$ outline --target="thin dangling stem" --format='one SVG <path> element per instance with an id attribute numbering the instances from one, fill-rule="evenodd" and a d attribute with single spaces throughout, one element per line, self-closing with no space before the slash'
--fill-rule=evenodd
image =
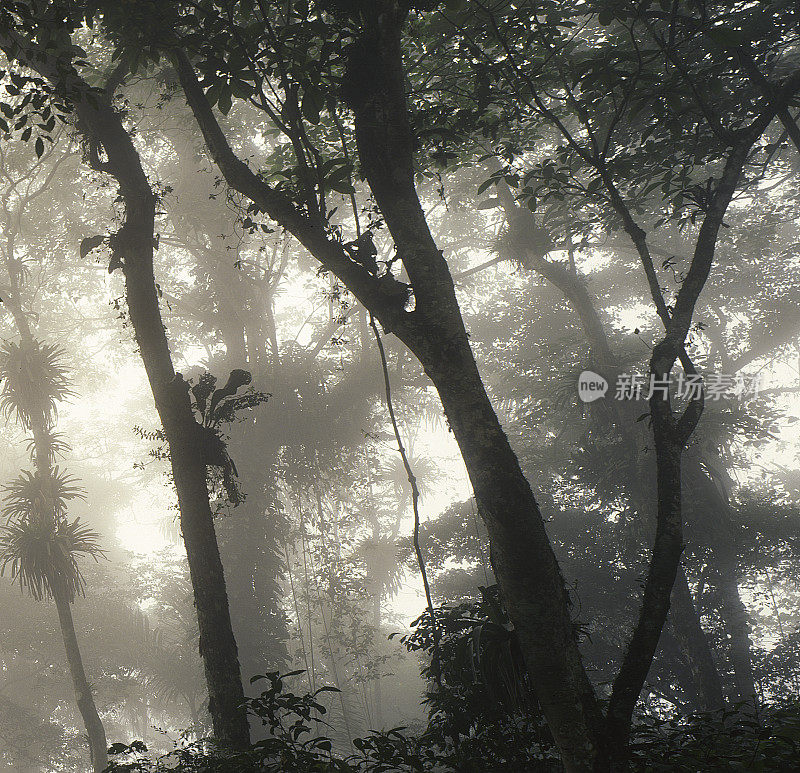
<path id="1" fill-rule="evenodd" d="M 310 693 L 314 691 L 307 653 L 305 643 L 305 635 L 303 630 L 300 611 L 296 593 L 288 550 L 285 542 L 283 548 L 293 601 L 299 631 L 301 638 L 301 646 Z M 311 632 L 309 628 L 309 634 L 311 637 Z"/>
<path id="2" fill-rule="evenodd" d="M 404 446 L 401 437 L 392 402 L 390 381 L 385 351 L 374 317 L 370 313 L 370 324 L 373 330 L 380 355 L 385 387 L 386 404 L 400 455 L 405 469 L 412 493 L 412 505 L 414 517 L 414 531 L 413 540 L 417 561 L 422 578 L 431 622 L 433 641 L 433 659 L 434 675 L 437 686 L 441 688 L 440 632 L 437 624 L 426 566 L 422 553 L 419 540 L 420 521 L 418 505 L 419 495 L 419 489 Z"/>

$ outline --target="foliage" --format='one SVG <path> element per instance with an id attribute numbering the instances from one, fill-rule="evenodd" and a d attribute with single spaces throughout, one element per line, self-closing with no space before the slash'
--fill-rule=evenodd
<path id="1" fill-rule="evenodd" d="M 273 673 L 266 675 L 269 685 L 259 698 L 247 701 L 249 712 L 270 728 L 272 735 L 243 753 L 232 754 L 219 751 L 208 741 L 182 745 L 166 755 L 155 759 L 148 758 L 144 745 L 138 740 L 129 745 L 116 743 L 109 751 L 117 758 L 109 766 L 109 773 L 134 772 L 164 773 L 169 770 L 217 773 L 304 773 L 346 771 L 356 773 L 451 771 L 554 771 L 553 763 L 545 761 L 524 719 L 506 724 L 504 729 L 493 723 L 474 726 L 468 736 L 455 745 L 452 740 L 436 732 L 415 736 L 402 728 L 370 733 L 367 737 L 354 739 L 355 753 L 345 757 L 334 755 L 332 739 L 311 734 L 311 725 L 322 726 L 325 708 L 315 699 L 320 692 L 333 690 L 330 686 L 300 697 L 284 690 L 283 679 L 303 672 L 293 672 L 283 676 Z"/>
<path id="2" fill-rule="evenodd" d="M 302 672 L 294 672 L 281 676 L 274 672 L 263 677 L 270 683 L 259 698 L 247 701 L 249 712 L 271 729 L 271 736 L 242 753 L 232 754 L 219 750 L 209 741 L 181 745 L 165 756 L 149 758 L 144 743 L 114 744 L 109 751 L 115 756 L 108 773 L 134 772 L 153 773 L 204 771 L 211 773 L 329 773 L 349 771 L 354 773 L 405 772 L 524 771 L 541 772 L 561 770 L 549 744 L 542 745 L 539 723 L 517 717 L 512 721 L 474 717 L 467 733 L 456 739 L 430 729 L 418 736 L 401 727 L 354 740 L 356 752 L 346 757 L 335 756 L 330 738 L 312 735 L 312 726 L 320 727 L 325 710 L 315 697 L 325 689 L 301 697 L 285 690 L 284 679 Z M 667 719 L 653 715 L 642 717 L 634 727 L 631 769 L 642 773 L 745 770 L 778 772 L 793 769 L 800 751 L 800 705 L 792 703 L 780 707 L 768 706 L 756 718 L 746 706 Z"/>
<path id="3" fill-rule="evenodd" d="M 741 705 L 717 712 L 695 714 L 685 717 L 666 719 L 647 716 L 634 726 L 634 739 L 632 743 L 634 769 L 656 773 L 675 771 L 687 773 L 698 770 L 719 772 L 735 770 L 754 771 L 785 771 L 795 768 L 800 754 L 800 704 L 789 702 L 779 707 L 769 706 L 758 716 L 753 716 L 751 707 Z"/>
<path id="4" fill-rule="evenodd" d="M 0 349 L 0 379 L 4 380 L 0 397 L 0 412 L 6 418 L 13 418 L 26 429 L 30 430 L 39 423 L 49 425 L 56 411 L 57 403 L 73 394 L 63 360 L 65 353 L 60 347 L 34 340 L 30 343 L 4 342 Z"/>
<path id="5" fill-rule="evenodd" d="M 55 587 L 64 590 L 70 600 L 84 592 L 85 582 L 77 561 L 79 555 L 97 557 L 102 554 L 99 544 L 99 535 L 76 518 L 71 522 L 66 519 L 66 507 L 69 500 L 82 496 L 81 489 L 74 485 L 74 479 L 55 467 L 51 478 L 44 483 L 39 472 L 23 471 L 18 478 L 5 487 L 7 494 L 2 513 L 9 521 L 0 532 L 0 574 L 9 568 L 13 579 L 38 600 L 53 596 Z"/>
<path id="6" fill-rule="evenodd" d="M 72 521 L 66 520 L 68 501 L 83 498 L 83 491 L 69 474 L 55 466 L 48 474 L 41 471 L 22 471 L 19 476 L 4 487 L 6 494 L 1 512 L 8 522 L 0 531 L 0 574 L 10 569 L 11 577 L 37 600 L 53 597 L 55 588 L 65 593 L 70 602 L 77 595 L 84 595 L 85 581 L 77 561 L 78 556 L 84 555 L 96 558 L 104 553 L 99 546 L 99 535 L 76 518 Z"/>

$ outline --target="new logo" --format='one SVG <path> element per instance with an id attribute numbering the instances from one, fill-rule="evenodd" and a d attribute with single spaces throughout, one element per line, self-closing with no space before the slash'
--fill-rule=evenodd
<path id="1" fill-rule="evenodd" d="M 608 389 L 608 383 L 602 376 L 591 371 L 585 370 L 580 375 L 578 381 L 578 394 L 580 399 L 585 403 L 590 403 L 605 396 Z"/>

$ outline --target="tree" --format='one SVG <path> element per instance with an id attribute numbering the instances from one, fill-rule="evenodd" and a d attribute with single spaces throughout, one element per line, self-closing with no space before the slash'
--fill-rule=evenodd
<path id="1" fill-rule="evenodd" d="M 70 27 L 58 26 L 62 46 L 42 47 L 11 26 L 6 16 L 0 35 L 0 46 L 8 58 L 36 72 L 39 77 L 28 82 L 39 93 L 39 106 L 55 93 L 57 99 L 46 108 L 52 113 L 58 100 L 69 100 L 74 107 L 78 126 L 86 138 L 89 162 L 99 172 L 110 174 L 119 184 L 127 215 L 121 228 L 108 239 L 112 252 L 111 266 L 122 268 L 126 283 L 126 297 L 131 320 L 168 443 L 198 616 L 200 644 L 209 692 L 209 706 L 218 739 L 235 747 L 247 746 L 249 736 L 236 645 L 231 625 L 224 578 L 209 501 L 202 428 L 193 415 L 187 384 L 174 369 L 159 308 L 159 298 L 153 271 L 155 197 L 131 138 L 110 100 L 124 73 L 119 68 L 102 90 L 93 89 L 78 74 L 72 65 L 74 50 L 69 39 Z M 32 9 L 19 6 L 20 17 L 10 20 L 23 26 L 33 21 L 29 14 Z M 106 160 L 100 159 L 101 148 Z"/>
<path id="2" fill-rule="evenodd" d="M 604 716 L 581 659 L 567 591 L 547 535 L 540 509 L 489 399 L 469 343 L 448 265 L 433 237 L 415 185 L 425 131 L 416 123 L 429 96 L 414 66 L 433 59 L 424 20 L 429 3 L 247 2 L 154 3 L 144 2 L 49 6 L 26 29 L 46 59 L 47 41 L 78 25 L 73 11 L 114 40 L 118 74 L 169 58 L 210 152 L 230 187 L 247 200 L 251 224 L 266 216 L 287 230 L 417 357 L 436 388 L 467 467 L 492 544 L 493 563 L 540 702 L 568 771 L 624 765 L 631 718 L 663 627 L 682 548 L 681 465 L 684 448 L 702 411 L 702 399 L 693 399 L 679 418 L 673 411 L 668 391 L 654 391 L 650 407 L 658 460 L 657 532 L 640 618 L 612 696 L 610 712 Z M 711 268 L 722 221 L 764 130 L 793 100 L 797 84 L 790 76 L 753 101 L 753 78 L 730 77 L 727 56 L 691 52 L 696 32 L 680 27 L 678 62 L 691 66 L 691 83 L 725 81 L 733 84 L 720 103 L 732 125 L 719 128 L 717 113 L 705 114 L 706 99 L 684 101 L 681 67 L 674 64 L 673 18 L 644 13 L 650 5 L 605 4 L 548 5 L 498 3 L 476 25 L 502 70 L 480 73 L 494 103 L 564 137 L 552 163 L 541 167 L 544 192 L 562 196 L 572 173 L 589 193 L 609 205 L 603 223 L 621 224 L 634 242 L 666 331 L 651 360 L 650 374 L 663 384 L 679 358 L 687 375 L 696 375 L 686 347 L 695 307 Z M 191 563 L 199 554 L 216 556 L 204 477 L 184 383 L 175 377 L 162 328 L 152 270 L 153 196 L 128 133 L 106 94 L 89 93 L 78 74 L 85 67 L 74 48 L 67 66 L 44 76 L 74 107 L 89 138 L 87 153 L 95 167 L 118 176 L 129 218 L 112 240 L 114 263 L 125 271 L 131 315 L 170 446 L 177 488 L 197 506 L 204 534 L 191 533 L 192 522 L 183 523 Z M 664 186 L 689 224 L 699 226 L 695 248 L 672 309 L 667 305 L 644 231 L 634 218 L 654 182 Z M 256 174 L 237 153 L 213 108 L 227 115 L 236 99 L 238 109 L 256 109 L 276 127 L 279 139 L 265 143 L 272 165 Z M 226 628 L 219 643 L 227 671 L 208 667 L 209 682 L 234 684 L 233 641 Z M 717 164 L 718 176 L 697 180 L 684 168 L 675 183 L 672 159 L 699 158 L 688 166 Z M 196 564 L 193 569 L 203 639 L 207 607 L 198 588 L 204 575 Z M 371 204 L 359 212 L 354 176 L 363 177 Z M 216 558 L 209 582 L 221 603 L 221 569 Z M 656 147 L 639 148 L 635 140 L 642 126 L 654 136 Z M 353 208 L 352 216 L 332 217 L 342 200 Z M 380 248 L 390 241 L 396 255 L 379 261 Z M 500 11 L 511 40 L 492 24 Z M 676 116 L 687 117 L 689 132 L 675 127 Z M 522 198 L 535 210 L 534 195 L 522 187 Z M 601 30 L 618 20 L 623 28 L 610 35 Z M 29 55 L 24 61 L 43 72 L 43 64 Z M 18 40 L 12 35 L 8 49 L 18 56 Z M 573 42 L 578 18 L 586 31 Z M 481 45 L 463 45 L 477 59 Z M 512 89 L 496 88 L 510 74 Z M 392 240 L 380 238 L 384 222 Z M 509 149 L 509 165 L 520 154 Z M 659 81 L 665 65 L 671 77 Z M 605 133 L 595 133 L 598 118 Z"/>
<path id="3" fill-rule="evenodd" d="M 693 400 L 680 418 L 675 417 L 667 394 L 655 392 L 650 404 L 658 467 L 658 521 L 653 553 L 640 615 L 604 721 L 580 659 L 570 619 L 568 598 L 534 498 L 487 397 L 468 344 L 449 269 L 431 235 L 414 184 L 414 140 L 407 103 L 403 31 L 411 8 L 388 3 L 331 7 L 333 20 L 306 4 L 283 11 L 264 3 L 258 25 L 246 24 L 238 3 L 221 3 L 218 9 L 200 5 L 192 15 L 171 18 L 176 38 L 162 43 L 170 52 L 186 96 L 211 153 L 229 185 L 290 232 L 417 356 L 436 387 L 451 427 L 460 446 L 492 544 L 493 563 L 534 681 L 535 689 L 568 770 L 590 769 L 603 754 L 624 760 L 632 713 L 663 627 L 681 551 L 681 453 L 702 412 L 702 400 Z M 732 140 L 718 186 L 709 194 L 695 254 L 671 313 L 663 299 L 644 235 L 632 217 L 605 161 L 609 146 L 584 148 L 572 138 L 569 150 L 594 169 L 639 251 L 667 334 L 654 351 L 650 373 L 663 383 L 680 356 L 688 374 L 696 372 L 683 350 L 695 304 L 712 265 L 716 236 L 753 146 L 779 110 L 794 95 L 798 85 L 792 79 L 781 87 L 779 99 L 756 112 Z M 326 140 L 310 134 L 324 106 L 335 123 L 338 108 L 314 97 L 334 82 L 351 113 L 360 172 L 367 181 L 409 280 L 403 283 L 389 268 L 381 272 L 356 223 L 356 240 L 343 243 L 330 235 L 325 193 L 337 186 L 326 180 L 320 150 Z M 212 110 L 215 100 L 226 113 L 232 97 L 241 95 L 263 110 L 289 139 L 297 162 L 287 185 L 270 186 L 235 155 Z M 329 64 L 320 81 L 311 76 L 303 55 L 314 45 Z M 532 104 L 548 118 L 554 114 L 522 74 Z M 590 100 L 601 93 L 585 76 L 580 83 Z M 523 27 L 536 17 L 535 9 L 525 7 L 519 15 Z M 308 39 L 311 19 L 325 34 Z M 210 91 L 204 93 L 195 69 L 199 69 Z M 545 56 L 553 55 L 553 44 L 546 40 Z M 513 44 L 524 48 L 527 36 L 520 36 Z M 609 139 L 623 114 L 610 123 Z M 332 52 L 345 50 L 339 61 Z"/>
<path id="4" fill-rule="evenodd" d="M 96 708 L 85 672 L 71 611 L 75 595 L 84 593 L 84 581 L 77 561 L 81 555 L 96 557 L 102 554 L 97 534 L 77 520 L 67 521 L 66 513 L 69 500 L 82 495 L 73 478 L 51 466 L 51 460 L 64 445 L 52 433 L 54 407 L 68 392 L 66 375 L 59 361 L 60 351 L 35 340 L 23 324 L 21 344 L 7 343 L 0 355 L 0 374 L 4 381 L 0 407 L 6 416 L 14 415 L 21 425 L 33 433 L 33 449 L 34 471 L 25 471 L 7 487 L 6 502 L 2 511 L 7 521 L 0 538 L 0 556 L 3 571 L 9 567 L 13 578 L 37 600 L 52 598 L 55 602 L 78 707 L 87 731 L 93 768 L 98 773 L 105 769 L 107 762 L 105 732 Z"/>
<path id="5" fill-rule="evenodd" d="M 60 348 L 37 341 L 31 329 L 28 312 L 23 305 L 24 271 L 16 248 L 20 221 L 32 202 L 47 186 L 59 163 L 57 158 L 50 173 L 38 181 L 36 167 L 16 177 L 4 165 L 3 170 L 10 180 L 10 187 L 0 199 L 6 230 L 2 252 L 10 283 L 3 291 L 3 300 L 17 327 L 20 342 L 8 341 L 0 349 L 0 379 L 3 383 L 0 399 L 0 412 L 7 418 L 13 418 L 32 435 L 33 471 L 24 471 L 8 485 L 2 513 L 7 522 L 0 535 L 0 565 L 3 571 L 8 568 L 21 587 L 38 601 L 52 598 L 55 603 L 77 704 L 87 732 L 93 769 L 98 773 L 107 766 L 105 730 L 98 714 L 86 675 L 70 608 L 77 594 L 84 594 L 85 586 L 78 562 L 80 556 L 100 557 L 99 535 L 76 520 L 67 520 L 68 501 L 82 495 L 73 478 L 52 465 L 57 456 L 68 448 L 54 430 L 58 403 L 71 394 L 68 376 Z"/>

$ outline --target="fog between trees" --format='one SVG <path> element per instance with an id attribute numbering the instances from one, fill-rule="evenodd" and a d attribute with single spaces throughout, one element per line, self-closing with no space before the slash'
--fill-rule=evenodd
<path id="1" fill-rule="evenodd" d="M 461 771 L 790 770 L 800 756 L 798 381 L 800 94 L 797 10 L 792 3 L 383 1 L 24 2 L 0 8 L 0 411 L 3 418 L 0 652 L 0 762 L 10 771 Z"/>

